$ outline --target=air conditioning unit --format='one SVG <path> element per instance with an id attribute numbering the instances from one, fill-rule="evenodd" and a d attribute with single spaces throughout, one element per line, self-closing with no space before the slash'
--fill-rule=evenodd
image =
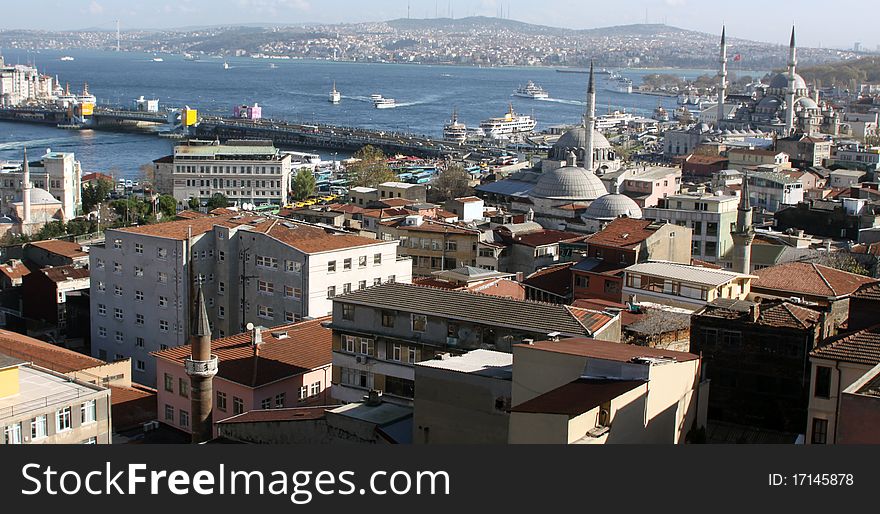
<path id="1" fill-rule="evenodd" d="M 367 362 L 368 357 L 365 355 L 357 355 L 356 358 L 356 362 L 360 364 L 366 364 Z"/>
<path id="2" fill-rule="evenodd" d="M 147 432 L 158 429 L 159 425 L 158 421 L 152 420 L 154 421 L 145 422 L 143 425 L 143 432 Z"/>

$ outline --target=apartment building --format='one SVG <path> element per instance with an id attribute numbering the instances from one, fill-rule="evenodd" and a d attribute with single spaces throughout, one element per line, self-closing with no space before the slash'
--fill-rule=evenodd
<path id="1" fill-rule="evenodd" d="M 224 215 L 199 217 L 146 226 L 107 230 L 105 244 L 93 246 L 90 251 L 91 290 L 92 354 L 103 359 L 131 357 L 138 363 L 134 371 L 139 382 L 154 386 L 157 371 L 150 353 L 186 344 L 193 281 L 201 280 L 208 304 L 208 311 L 214 338 L 240 333 L 248 322 L 265 326 L 272 326 L 328 315 L 331 311 L 334 296 L 385 282 L 411 282 L 411 260 L 397 257 L 397 243 L 360 237 L 333 229 L 268 217 Z"/>
<path id="2" fill-rule="evenodd" d="M 781 138 L 776 140 L 776 149 L 789 155 L 791 162 L 794 166 L 803 167 L 823 166 L 826 160 L 831 158 L 832 141 L 818 138 L 804 134 L 796 134 L 786 138 Z"/>
<path id="3" fill-rule="evenodd" d="M 293 156 L 276 148 L 271 141 L 249 140 L 231 140 L 223 144 L 216 142 L 193 141 L 175 146 L 173 155 L 153 162 L 157 186 L 162 193 L 174 196 L 180 206 L 185 206 L 193 198 L 201 202 L 207 201 L 215 194 L 224 194 L 234 205 L 252 204 L 256 205 L 269 204 L 284 205 L 288 200 Z"/>
<path id="4" fill-rule="evenodd" d="M 729 168 L 741 171 L 748 167 L 763 165 L 772 165 L 786 167 L 790 167 L 789 155 L 784 152 L 774 150 L 770 150 L 743 148 L 734 148 L 727 151 L 727 155 L 729 162 Z"/>
<path id="5" fill-rule="evenodd" d="M 398 241 L 400 245 L 399 252 L 401 256 L 409 256 L 412 260 L 414 276 L 428 276 L 437 271 L 450 270 L 463 266 L 477 266 L 477 260 L 480 255 L 482 232 L 478 229 L 432 219 L 417 214 L 413 214 L 391 220 L 376 222 L 377 238 L 384 241 Z"/>
<path id="6" fill-rule="evenodd" d="M 695 310 L 718 299 L 743 300 L 749 295 L 752 276 L 724 270 L 669 262 L 644 262 L 627 267 L 624 272 L 623 298 L 633 302 L 648 301 L 674 307 Z"/>
<path id="7" fill-rule="evenodd" d="M 410 405 L 414 394 L 414 364 L 434 358 L 438 354 L 447 353 L 455 355 L 482 348 L 510 353 L 512 345 L 523 341 L 559 337 L 586 337 L 617 341 L 620 337 L 620 315 L 552 304 L 524 301 L 463 291 L 440 289 L 409 284 L 390 283 L 335 298 L 333 310 L 333 398 L 348 402 L 359 401 L 369 389 L 383 390 L 385 400 Z"/>
<path id="8" fill-rule="evenodd" d="M 734 246 L 731 233 L 735 228 L 739 196 L 721 196 L 684 194 L 671 196 L 661 200 L 657 207 L 643 209 L 643 218 L 668 222 L 693 229 L 691 254 L 692 258 L 716 264 Z"/>
<path id="9" fill-rule="evenodd" d="M 82 186 L 81 179 L 82 172 L 80 163 L 72 152 L 53 152 L 47 149 L 46 153 L 33 162 L 29 162 L 29 173 L 31 185 L 35 188 L 44 190 L 61 203 L 61 209 L 64 221 L 68 221 L 79 215 L 82 207 L 81 190 Z M 14 202 L 20 201 L 22 190 L 23 171 L 21 165 L 9 167 L 4 166 L 0 175 L 0 198 L 4 210 Z"/>
<path id="10" fill-rule="evenodd" d="M 111 444 L 111 412 L 110 389 L 102 386 L 75 379 L 68 376 L 30 363 L 21 359 L 0 354 L 0 426 L 3 430 L 3 444 Z"/>
<path id="11" fill-rule="evenodd" d="M 747 174 L 750 202 L 753 207 L 769 212 L 775 212 L 784 206 L 795 205 L 804 200 L 804 184 L 789 175 L 775 172 L 764 172 L 760 171 Z"/>

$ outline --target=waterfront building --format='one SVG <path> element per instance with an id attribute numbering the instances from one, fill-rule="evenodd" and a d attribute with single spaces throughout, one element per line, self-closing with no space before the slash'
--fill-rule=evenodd
<path id="1" fill-rule="evenodd" d="M 202 216 L 146 226 L 107 230 L 105 243 L 90 247 L 92 354 L 101 358 L 116 354 L 143 360 L 143 384 L 154 385 L 156 369 L 150 352 L 185 344 L 187 340 L 194 283 L 200 279 L 208 304 L 208 314 L 214 338 L 242 332 L 247 323 L 270 326 L 323 316 L 330 313 L 334 296 L 385 282 L 411 282 L 412 261 L 397 256 L 398 243 L 360 237 L 329 228 L 272 218 L 228 214 L 219 216 Z"/>
<path id="2" fill-rule="evenodd" d="M 45 217 L 68 221 L 79 215 L 81 210 L 81 166 L 72 152 L 54 152 L 48 150 L 37 160 L 27 162 L 28 174 L 31 190 L 31 218 L 40 218 Z M 17 213 L 21 210 L 18 205 L 22 203 L 25 169 L 27 157 L 26 153 L 20 166 L 11 165 L 2 167 L 0 174 L 0 207 L 7 213 L 13 211 Z M 44 216 L 39 213 L 44 212 Z"/>
<path id="3" fill-rule="evenodd" d="M 692 247 L 691 254 L 692 258 L 716 264 L 733 247 L 731 233 L 736 223 L 739 200 L 738 196 L 720 196 L 700 194 L 682 194 L 670 196 L 660 201 L 657 207 L 643 209 L 643 217 L 647 219 L 667 222 L 692 228 Z"/>
<path id="4" fill-rule="evenodd" d="M 204 204 L 215 194 L 223 194 L 235 205 L 241 206 L 245 204 L 259 205 L 268 204 L 282 205 L 287 203 L 291 177 L 292 157 L 276 148 L 271 141 L 248 140 L 244 141 L 231 140 L 223 144 L 217 142 L 193 141 L 175 146 L 173 155 L 154 162 L 157 186 L 160 193 L 173 195 L 181 208 L 185 208 L 192 198 Z"/>

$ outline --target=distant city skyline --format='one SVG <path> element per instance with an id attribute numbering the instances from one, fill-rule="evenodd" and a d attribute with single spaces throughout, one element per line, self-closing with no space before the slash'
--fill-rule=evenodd
<path id="1" fill-rule="evenodd" d="M 615 2 L 613 10 L 606 1 L 586 0 L 473 0 L 206 0 L 148 1 L 108 0 L 33 0 L 3 6 L 5 29 L 37 29 L 50 30 L 115 29 L 117 18 L 123 30 L 146 29 L 171 29 L 191 26 L 248 24 L 357 23 L 410 17 L 418 18 L 482 16 L 503 17 L 528 23 L 575 29 L 584 29 L 642 23 L 663 23 L 677 27 L 711 33 L 720 32 L 721 25 L 726 24 L 729 37 L 783 44 L 788 42 L 788 28 L 793 22 L 798 28 L 798 43 L 802 46 L 851 49 L 859 41 L 862 50 L 875 51 L 880 43 L 873 16 L 849 15 L 837 18 L 829 17 L 829 4 L 818 0 L 764 2 L 757 0 L 740 0 L 734 7 L 721 11 L 717 3 L 694 0 L 626 0 Z M 857 13 L 870 7 L 868 0 L 839 0 L 832 5 L 840 13 Z M 845 20 L 839 30 L 827 30 L 834 19 Z"/>

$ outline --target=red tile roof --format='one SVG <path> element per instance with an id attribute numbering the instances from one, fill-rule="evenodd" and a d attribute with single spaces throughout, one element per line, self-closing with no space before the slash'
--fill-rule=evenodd
<path id="1" fill-rule="evenodd" d="M 587 412 L 626 393 L 646 384 L 647 380 L 625 380 L 593 379 L 581 378 L 513 407 L 511 412 L 524 413 L 561 414 L 573 417 Z"/>
<path id="2" fill-rule="evenodd" d="M 840 335 L 821 347 L 811 352 L 811 356 L 820 358 L 874 366 L 880 363 L 880 324 L 859 331 Z"/>
<path id="3" fill-rule="evenodd" d="M 679 362 L 684 362 L 700 359 L 697 355 L 690 353 L 659 349 L 584 338 L 570 338 L 557 341 L 544 341 L 536 342 L 530 345 L 522 344 L 513 346 L 585 357 L 622 362 L 630 362 L 633 358 L 645 357 L 674 359 Z"/>
<path id="4" fill-rule="evenodd" d="M 648 228 L 654 225 L 654 221 L 629 218 L 617 218 L 610 223 L 603 229 L 588 237 L 587 241 L 589 245 L 599 245 L 608 247 L 623 248 L 631 249 L 638 246 L 656 232 L 656 228 Z"/>
<path id="5" fill-rule="evenodd" d="M 528 286 L 552 293 L 566 298 L 571 292 L 572 288 L 572 273 L 571 268 L 575 263 L 569 262 L 546 267 L 536 271 L 524 279 L 523 283 Z"/>
<path id="6" fill-rule="evenodd" d="M 625 304 L 599 299 L 577 299 L 571 305 L 575 307 L 599 311 L 605 311 L 606 309 L 619 310 L 621 317 L 621 327 L 624 328 L 646 317 L 645 313 L 636 313 L 629 310 Z"/>
<path id="7" fill-rule="evenodd" d="M 305 253 L 319 253 L 356 247 L 380 244 L 384 243 L 383 241 L 307 224 L 274 219 L 263 222 L 254 226 L 254 231 L 264 233 L 273 238 Z"/>
<path id="8" fill-rule="evenodd" d="M 769 305 L 761 304 L 758 323 L 764 325 L 776 327 L 785 327 L 801 329 L 806 329 L 814 327 L 820 321 L 820 313 L 814 310 L 796 305 L 786 301 L 780 302 L 773 302 Z"/>
<path id="9" fill-rule="evenodd" d="M 282 325 L 262 331 L 262 342 L 256 364 L 250 333 L 243 333 L 211 341 L 212 353 L 219 358 L 218 377 L 250 387 L 259 387 L 275 381 L 287 378 L 329 365 L 332 361 L 332 331 L 321 324 L 330 320 L 330 316 L 302 322 Z M 189 344 L 152 353 L 157 357 L 174 362 L 182 366 L 184 361 L 192 352 Z M 272 333 L 286 332 L 287 337 L 278 339 Z"/>
<path id="10" fill-rule="evenodd" d="M 831 298 L 847 297 L 856 291 L 861 285 L 878 282 L 876 279 L 842 271 L 829 267 L 813 263 L 797 262 L 789 262 L 755 271 L 758 278 L 752 280 L 751 287 L 754 292 L 792 293 Z"/>
<path id="11" fill-rule="evenodd" d="M 575 233 L 555 230 L 544 230 L 535 232 L 518 235 L 511 239 L 513 242 L 531 247 L 535 247 L 553 244 L 563 242 L 574 242 L 584 240 L 587 236 Z"/>
<path id="12" fill-rule="evenodd" d="M 24 263 L 18 261 L 13 264 L 4 264 L 0 265 L 0 271 L 12 281 L 22 278 L 32 272 Z"/>
<path id="13" fill-rule="evenodd" d="M 137 384 L 133 384 L 132 387 L 123 387 L 110 385 L 111 393 L 111 411 L 113 427 L 115 431 L 123 430 L 140 426 L 144 423 L 157 419 L 157 390 Z"/>
<path id="14" fill-rule="evenodd" d="M 66 257 L 73 259 L 88 256 L 87 252 L 83 251 L 82 246 L 78 243 L 68 241 L 56 240 L 45 240 L 28 243 L 27 245 L 36 247 L 50 253 Z"/>
<path id="15" fill-rule="evenodd" d="M 200 235 L 212 230 L 214 226 L 218 225 L 232 228 L 240 224 L 230 221 L 231 216 L 203 216 L 184 219 L 135 227 L 116 229 L 124 232 L 145 235 L 162 238 L 180 240 L 186 240 L 188 236 L 190 229 L 193 236 Z M 189 213 L 194 211 L 185 211 L 177 215 L 181 218 L 184 213 Z"/>
<path id="16" fill-rule="evenodd" d="M 64 348 L 20 334 L 0 329 L 0 353 L 21 359 L 60 373 L 68 373 L 105 365 L 104 361 Z"/>
<path id="17" fill-rule="evenodd" d="M 84 184 L 92 181 L 101 180 L 105 180 L 111 182 L 115 182 L 112 176 L 107 175 L 97 172 L 93 172 L 83 175 L 80 182 Z"/>
<path id="18" fill-rule="evenodd" d="M 254 423 L 261 422 L 294 421 L 307 420 L 315 420 L 324 418 L 326 411 L 336 407 L 330 406 L 322 406 L 318 407 L 310 407 L 288 408 L 261 410 L 253 410 L 218 421 L 218 424 Z"/>
<path id="19" fill-rule="evenodd" d="M 48 279 L 56 283 L 60 283 L 69 280 L 73 280 L 87 278 L 90 276 L 88 268 L 75 266 L 76 265 L 66 265 L 64 266 L 47 267 L 38 270 L 35 272 L 44 274 Z"/>
<path id="20" fill-rule="evenodd" d="M 852 296 L 854 298 L 874 300 L 880 300 L 880 282 L 873 284 L 867 284 L 859 288 Z"/>

